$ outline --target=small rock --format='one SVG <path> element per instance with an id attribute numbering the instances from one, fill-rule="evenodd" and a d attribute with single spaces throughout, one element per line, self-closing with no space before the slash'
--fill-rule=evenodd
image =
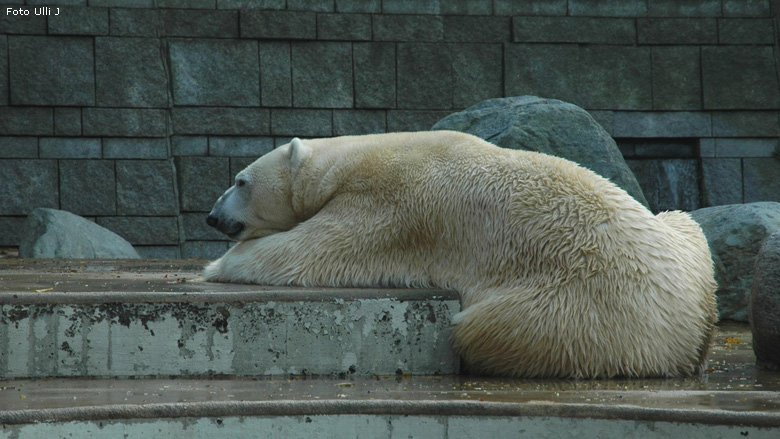
<path id="1" fill-rule="evenodd" d="M 634 175 L 626 163 L 614 140 L 586 111 L 576 105 L 553 99 L 546 99 L 533 96 L 521 96 L 487 100 L 457 113 L 451 114 L 434 125 L 433 130 L 451 130 L 469 133 L 504 148 L 539 152 L 567 159 L 579 164 L 610 180 L 623 189 L 643 205 L 649 205 Z"/>
<path id="2" fill-rule="evenodd" d="M 753 280 L 755 260 L 761 245 L 767 237 L 780 229 L 780 202 L 758 202 L 746 204 L 738 204 L 712 207 L 696 210 L 690 213 L 693 219 L 699 223 L 708 241 L 715 266 L 715 275 L 718 286 L 717 292 L 719 313 L 721 319 L 747 322 L 748 318 L 747 306 Z"/>
<path id="3" fill-rule="evenodd" d="M 43 208 L 37 208 L 28 217 L 23 227 L 19 253 L 20 257 L 27 258 L 85 258 L 102 259 L 139 258 L 138 254 L 131 244 L 113 232 L 81 217 L 65 211 Z"/>
<path id="4" fill-rule="evenodd" d="M 749 316 L 750 324 L 753 335 L 753 348 L 757 358 L 757 364 L 761 367 L 774 370 L 780 369 L 780 232 L 775 232 L 764 243 L 756 259 L 754 276 L 749 303 Z"/>

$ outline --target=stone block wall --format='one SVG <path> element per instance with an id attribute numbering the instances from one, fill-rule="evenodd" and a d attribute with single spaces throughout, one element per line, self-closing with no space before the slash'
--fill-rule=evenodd
<path id="1" fill-rule="evenodd" d="M 259 156 L 294 137 L 317 137 L 428 129 L 442 117 L 488 98 L 529 94 L 570 101 L 590 111 L 617 141 L 655 210 L 680 209 L 765 200 L 780 201 L 780 103 L 778 35 L 780 0 L 482 0 L 0 0 L 0 246 L 17 246 L 23 218 L 36 206 L 64 209 L 92 219 L 125 237 L 147 257 L 217 257 L 229 244 L 204 224 L 205 215 L 236 173 Z"/>

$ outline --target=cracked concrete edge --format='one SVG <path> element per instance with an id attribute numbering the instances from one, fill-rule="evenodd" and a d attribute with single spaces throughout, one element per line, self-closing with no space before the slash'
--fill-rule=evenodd
<path id="1" fill-rule="evenodd" d="M 625 405 L 609 406 L 605 405 L 552 403 L 547 402 L 515 403 L 468 401 L 380 401 L 318 400 L 314 401 L 248 401 L 173 403 L 134 405 L 119 405 L 0 411 L 0 424 L 7 425 L 117 420 L 231 417 L 329 415 L 369 415 L 495 417 L 533 417 L 617 420 L 737 426 L 748 426 L 762 428 L 780 428 L 780 412 L 742 412 L 715 410 L 647 408 Z"/>
<path id="2" fill-rule="evenodd" d="M 325 288 L 297 288 L 284 290 L 264 289 L 259 286 L 256 290 L 232 292 L 216 291 L 140 292 L 51 292 L 44 293 L 26 292 L 0 292 L 0 305 L 56 305 L 79 304 L 134 303 L 235 303 L 258 302 L 325 302 L 341 300 L 346 301 L 363 300 L 428 301 L 446 301 L 451 300 L 460 301 L 459 294 L 453 291 L 432 289 L 393 289 Z"/>

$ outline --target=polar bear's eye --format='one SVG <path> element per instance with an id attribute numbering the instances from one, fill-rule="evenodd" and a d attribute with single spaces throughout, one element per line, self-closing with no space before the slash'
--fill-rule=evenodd
<path id="1" fill-rule="evenodd" d="M 236 186 L 241 187 L 245 185 L 246 183 L 247 182 L 243 179 L 238 179 L 236 182 Z"/>

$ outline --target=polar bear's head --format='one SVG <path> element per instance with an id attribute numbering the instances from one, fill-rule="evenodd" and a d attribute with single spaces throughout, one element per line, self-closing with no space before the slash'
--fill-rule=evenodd
<path id="1" fill-rule="evenodd" d="M 292 229 L 300 220 L 295 213 L 292 203 L 292 181 L 299 167 L 311 154 L 311 149 L 295 137 L 291 142 L 272 151 L 257 160 L 236 175 L 234 184 L 218 199 L 206 220 L 208 224 L 226 235 L 232 240 L 241 241 L 265 236 Z"/>

